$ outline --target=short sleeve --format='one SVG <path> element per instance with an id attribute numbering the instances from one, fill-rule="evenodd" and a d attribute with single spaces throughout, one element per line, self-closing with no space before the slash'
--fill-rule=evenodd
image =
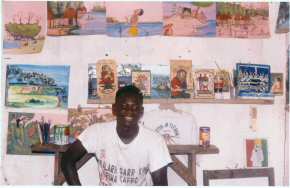
<path id="1" fill-rule="evenodd" d="M 98 127 L 97 125 L 93 125 L 87 128 L 80 134 L 78 138 L 89 154 L 90 153 L 96 153 L 97 148 L 99 135 Z"/>
<path id="2" fill-rule="evenodd" d="M 160 136 L 156 134 L 156 142 L 150 146 L 149 161 L 149 166 L 150 172 L 153 172 L 169 164 L 170 163 L 172 163 L 172 159 L 171 158 L 166 144 L 163 138 Z"/>

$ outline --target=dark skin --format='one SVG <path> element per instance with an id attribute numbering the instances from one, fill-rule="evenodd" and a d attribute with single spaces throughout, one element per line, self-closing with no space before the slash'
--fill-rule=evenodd
<path id="1" fill-rule="evenodd" d="M 143 102 L 139 100 L 135 95 L 129 95 L 120 96 L 116 102 L 116 103 L 112 105 L 112 113 L 116 116 L 117 122 L 117 133 L 120 138 L 125 144 L 129 144 L 135 139 L 138 134 L 139 130 L 138 122 L 144 113 Z M 66 180 L 69 185 L 81 185 L 78 175 L 76 167 L 76 162 L 82 158 L 87 152 L 86 150 L 79 140 L 76 140 L 68 149 L 63 155 L 61 162 L 61 168 Z M 164 186 L 168 185 L 167 176 L 167 165 L 151 173 L 152 180 L 154 186 Z"/>

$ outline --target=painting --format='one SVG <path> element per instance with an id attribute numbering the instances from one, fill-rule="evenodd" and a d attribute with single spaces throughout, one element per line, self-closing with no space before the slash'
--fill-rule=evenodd
<path id="1" fill-rule="evenodd" d="M 127 64 L 119 64 L 118 67 L 118 88 L 133 84 L 132 83 L 132 79 L 131 75 L 132 71 L 141 71 L 143 65 L 139 64 L 125 63 Z"/>
<path id="2" fill-rule="evenodd" d="M 141 36 L 160 35 L 162 32 L 163 23 L 162 18 L 162 2 L 106 2 L 107 16 L 107 35 L 114 37 L 134 37 Z"/>
<path id="3" fill-rule="evenodd" d="M 232 82 L 232 78 L 229 71 L 224 69 L 219 69 L 215 71 L 214 80 L 214 86 L 215 98 L 218 99 L 227 99 L 231 98 L 231 94 L 233 85 Z"/>
<path id="4" fill-rule="evenodd" d="M 275 95 L 283 95 L 284 81 L 283 77 L 283 73 L 271 73 L 271 93 L 273 93 Z"/>
<path id="5" fill-rule="evenodd" d="M 106 10 L 104 2 L 82 1 L 47 1 L 47 35 L 52 36 L 75 35 L 86 35 L 105 34 L 106 30 Z"/>
<path id="6" fill-rule="evenodd" d="M 193 71 L 193 77 L 195 89 L 195 98 L 214 98 L 215 94 L 214 93 L 214 79 L 215 71 L 212 69 L 197 69 Z"/>
<path id="7" fill-rule="evenodd" d="M 246 151 L 247 167 L 267 167 L 268 165 L 268 149 L 267 140 L 265 139 L 246 139 Z"/>
<path id="8" fill-rule="evenodd" d="M 171 97 L 174 98 L 190 98 L 191 96 L 193 83 L 192 85 L 192 61 L 190 60 L 170 60 L 170 77 L 171 93 Z"/>
<path id="9" fill-rule="evenodd" d="M 41 52 L 43 47 L 45 38 L 46 18 L 46 12 L 45 14 L 46 6 L 46 2 L 26 1 L 3 1 L 3 22 L 4 26 L 3 35 L 3 50 L 4 54 L 24 54 L 37 53 Z"/>
<path id="10" fill-rule="evenodd" d="M 116 92 L 118 88 L 117 71 L 117 65 L 115 61 L 114 60 L 106 59 L 102 59 L 104 60 L 99 60 L 96 65 L 97 79 L 97 93 L 101 100 L 110 100 L 114 99 L 115 95 Z"/>
<path id="11" fill-rule="evenodd" d="M 88 64 L 88 100 L 95 100 L 99 99 L 99 97 L 97 91 L 97 81 L 96 64 L 94 63 L 92 64 Z"/>
<path id="12" fill-rule="evenodd" d="M 67 108 L 68 102 L 69 78 L 70 66 L 39 65 L 16 64 L 7 65 L 6 80 L 6 106 L 10 107 L 19 108 Z"/>
<path id="13" fill-rule="evenodd" d="M 44 139 L 49 140 L 49 143 L 53 143 L 54 134 L 53 127 L 56 126 L 67 124 L 67 115 L 59 114 L 37 113 L 29 113 L 9 112 L 8 125 L 7 148 L 7 154 L 27 155 L 32 154 L 31 149 L 31 144 L 38 144 L 42 143 Z M 44 136 L 41 132 L 41 125 L 45 123 L 49 125 L 49 130 L 47 134 L 48 138 L 43 138 Z"/>
<path id="14" fill-rule="evenodd" d="M 139 88 L 143 94 L 144 97 L 146 98 L 150 98 L 151 94 L 151 72 L 146 70 L 141 70 L 143 71 L 132 71 L 132 84 Z"/>
<path id="15" fill-rule="evenodd" d="M 289 2 L 280 2 L 279 10 L 276 26 L 276 33 L 288 33 L 289 31 Z"/>
<path id="16" fill-rule="evenodd" d="M 269 23 L 269 8 L 267 2 L 217 2 L 217 12 L 216 19 L 217 25 L 216 32 L 218 37 L 224 37 L 245 38 L 270 38 Z"/>
<path id="17" fill-rule="evenodd" d="M 78 108 L 69 108 L 68 111 L 68 120 L 71 128 L 70 133 L 74 138 L 76 138 L 88 127 L 94 124 L 98 123 L 114 121 L 115 120 L 115 116 L 113 116 L 111 106 L 101 106 L 94 108 L 89 108 L 87 107 L 83 108 L 79 106 Z"/>
<path id="18" fill-rule="evenodd" d="M 183 36 L 214 37 L 216 34 L 216 3 L 212 2 L 163 2 L 163 21 L 164 19 L 163 34 L 165 36 Z"/>

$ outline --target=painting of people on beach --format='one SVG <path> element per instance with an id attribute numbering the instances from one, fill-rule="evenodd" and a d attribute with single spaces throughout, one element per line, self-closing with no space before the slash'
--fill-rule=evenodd
<path id="1" fill-rule="evenodd" d="M 97 91 L 97 80 L 96 65 L 94 62 L 93 64 L 89 64 L 88 67 L 88 101 L 93 100 L 99 99 L 99 97 Z M 88 103 L 90 103 L 89 101 Z"/>
<path id="2" fill-rule="evenodd" d="M 67 125 L 67 115 L 59 114 L 37 113 L 27 113 L 13 112 L 9 112 L 8 123 L 7 149 L 7 153 L 10 154 L 24 155 L 28 155 L 32 154 L 31 149 L 31 144 L 41 144 L 45 140 L 49 143 L 53 143 L 54 134 L 53 129 L 54 126 Z M 44 132 L 44 127 L 48 128 Z"/>
<path id="3" fill-rule="evenodd" d="M 190 60 L 170 60 L 170 77 L 171 93 L 171 97 L 174 98 L 190 98 L 191 96 L 193 84 L 192 83 L 192 61 Z"/>
<path id="4" fill-rule="evenodd" d="M 220 37 L 246 38 L 266 38 L 270 37 L 269 24 L 269 8 L 268 3 L 264 2 L 230 2 L 217 2 L 217 14 L 216 18 L 217 22 L 217 36 Z"/>
<path id="5" fill-rule="evenodd" d="M 47 1 L 47 35 L 53 36 L 74 35 L 86 35 L 105 34 L 106 30 L 106 10 L 104 2 L 82 1 Z"/>
<path id="6" fill-rule="evenodd" d="M 69 77 L 70 67 L 68 66 L 37 65 L 17 64 L 11 64 L 7 65 L 6 80 L 6 106 L 10 107 L 21 108 L 67 108 L 68 100 L 69 81 Z"/>
<path id="7" fill-rule="evenodd" d="M 145 64 L 141 67 L 145 70 L 151 70 L 151 99 L 157 99 L 166 98 L 170 98 L 171 94 L 170 89 L 170 68 L 169 64 Z"/>
<path id="8" fill-rule="evenodd" d="M 276 29 L 276 33 L 288 33 L 289 31 L 289 2 L 280 2 L 279 11 L 277 21 Z"/>
<path id="9" fill-rule="evenodd" d="M 3 1 L 3 24 L 4 28 L 3 33 L 3 50 L 4 54 L 23 54 L 38 53 L 42 50 L 44 43 L 45 38 L 46 20 L 46 12 L 45 14 L 46 6 L 46 2 L 34 1 Z"/>
<path id="10" fill-rule="evenodd" d="M 246 139 L 246 151 L 247 167 L 267 167 L 268 165 L 268 149 L 267 140 L 265 139 Z"/>
<path id="11" fill-rule="evenodd" d="M 131 85 L 132 83 L 132 77 L 131 75 L 132 71 L 140 71 L 142 69 L 142 65 L 140 64 L 134 64 L 129 63 L 125 64 L 119 64 L 118 67 L 118 88 L 123 87 L 127 85 Z"/>
<path id="12" fill-rule="evenodd" d="M 185 36 L 214 37 L 216 34 L 216 3 L 212 2 L 163 2 L 163 21 L 164 19 L 163 34 L 165 36 Z"/>
<path id="13" fill-rule="evenodd" d="M 114 60 L 106 59 L 102 59 L 104 60 L 99 60 L 96 65 L 97 79 L 97 94 L 103 102 L 104 101 L 110 101 L 114 100 L 115 94 L 118 88 L 117 69 L 117 65 L 115 61 Z"/>
<path id="14" fill-rule="evenodd" d="M 141 36 L 160 35 L 162 32 L 163 23 L 162 18 L 162 2 L 106 2 L 107 18 L 107 35 L 114 37 L 136 37 Z"/>
<path id="15" fill-rule="evenodd" d="M 71 127 L 70 134 L 73 138 L 77 138 L 86 128 L 96 123 L 108 122 L 116 120 L 114 115 L 113 117 L 111 105 L 104 105 L 106 106 L 102 106 L 94 108 L 85 107 L 71 108 L 68 109 L 68 120 Z"/>
<path id="16" fill-rule="evenodd" d="M 144 97 L 146 98 L 150 98 L 151 94 L 151 72 L 148 70 L 143 70 L 141 71 L 132 71 L 132 84 L 139 88 L 143 94 Z"/>

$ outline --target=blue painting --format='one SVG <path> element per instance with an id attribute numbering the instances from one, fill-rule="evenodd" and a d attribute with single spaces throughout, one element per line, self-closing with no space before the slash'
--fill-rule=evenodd
<path id="1" fill-rule="evenodd" d="M 131 85 L 132 83 L 132 77 L 131 75 L 132 71 L 140 71 L 142 69 L 142 65 L 140 64 L 119 64 L 117 69 L 118 73 L 118 88 L 123 87 L 127 85 Z"/>

